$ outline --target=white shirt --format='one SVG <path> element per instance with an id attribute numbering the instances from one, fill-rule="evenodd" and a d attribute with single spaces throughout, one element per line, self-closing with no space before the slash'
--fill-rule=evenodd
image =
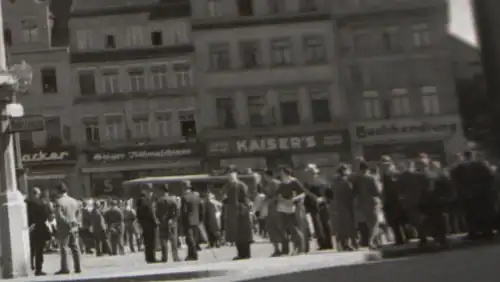
<path id="1" fill-rule="evenodd" d="M 255 200 L 254 203 L 254 208 L 257 213 L 257 211 L 260 213 L 259 216 L 262 220 L 262 218 L 266 218 L 268 214 L 268 204 L 266 200 L 266 196 L 263 194 L 261 193 L 257 195 Z"/>

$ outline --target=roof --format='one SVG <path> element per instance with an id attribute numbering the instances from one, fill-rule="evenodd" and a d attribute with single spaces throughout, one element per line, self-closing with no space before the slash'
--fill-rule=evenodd
<path id="1" fill-rule="evenodd" d="M 190 0 L 73 0 L 73 5 L 71 12 L 72 17 L 85 17 L 110 15 L 129 14 L 149 12 L 150 13 L 157 13 L 162 10 L 161 14 L 165 14 L 167 18 L 180 17 L 186 17 L 186 10 L 189 10 L 189 17 L 190 13 Z M 174 5 L 175 9 L 171 9 Z"/>
<path id="2" fill-rule="evenodd" d="M 210 183 L 210 182 L 223 183 L 227 181 L 227 176 L 221 175 L 199 174 L 195 175 L 181 175 L 175 176 L 153 177 L 149 177 L 141 178 L 125 181 L 123 184 L 126 186 L 136 185 L 155 184 L 159 184 L 178 183 L 187 180 L 191 182 L 195 182 Z M 253 179 L 255 177 L 252 175 L 239 175 L 238 177 L 243 180 Z"/>

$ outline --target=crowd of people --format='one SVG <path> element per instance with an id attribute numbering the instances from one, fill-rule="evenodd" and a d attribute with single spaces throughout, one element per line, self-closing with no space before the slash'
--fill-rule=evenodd
<path id="1" fill-rule="evenodd" d="M 137 199 L 78 201 L 68 196 L 65 183 L 58 186 L 55 200 L 44 199 L 36 186 L 27 200 L 28 216 L 31 234 L 32 265 L 36 275 L 42 275 L 43 253 L 48 243 L 55 237 L 61 253 L 61 269 L 58 274 L 69 274 L 67 254 L 71 250 L 75 272 L 80 272 L 80 251 L 87 253 L 121 255 L 126 253 L 126 241 L 130 252 L 143 249 L 147 263 L 167 262 L 170 253 L 173 261 L 180 261 L 179 246 L 186 245 L 187 253 L 183 260 L 197 260 L 201 242 L 207 243 L 208 247 L 217 247 L 226 243 L 236 246 L 236 260 L 251 258 L 251 245 L 256 234 L 268 239 L 274 247 L 273 256 L 293 255 L 310 252 L 313 237 L 319 250 L 353 251 L 363 247 L 378 249 L 385 243 L 405 244 L 412 238 L 418 239 L 420 248 L 426 248 L 430 237 L 441 247 L 448 247 L 448 234 L 466 232 L 468 240 L 491 239 L 499 226 L 499 201 L 500 171 L 486 162 L 474 159 L 472 152 L 463 152 L 459 161 L 445 168 L 423 153 L 412 160 L 396 162 L 386 155 L 375 166 L 360 158 L 349 164 L 340 164 L 334 175 L 324 175 L 315 164 L 310 164 L 298 171 L 284 166 L 276 170 L 264 169 L 251 172 L 253 182 L 243 181 L 236 167 L 230 166 L 224 173 L 227 177 L 218 200 L 209 190 L 195 191 L 188 180 L 181 181 L 182 195 L 172 195 L 168 185 L 147 185 Z M 161 258 L 155 257 L 159 249 Z"/>

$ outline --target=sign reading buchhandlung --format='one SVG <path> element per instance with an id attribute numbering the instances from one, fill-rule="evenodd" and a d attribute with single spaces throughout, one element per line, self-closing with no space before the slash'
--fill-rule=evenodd
<path id="1" fill-rule="evenodd" d="M 104 151 L 94 152 L 89 153 L 89 161 L 98 162 L 129 161 L 136 160 L 148 160 L 169 159 L 173 158 L 197 156 L 199 154 L 199 150 L 193 146 L 176 146 L 161 148 L 139 148 L 115 150 Z"/>
<path id="2" fill-rule="evenodd" d="M 343 132 L 332 132 L 319 134 L 284 136 L 269 136 L 232 140 L 216 141 L 208 144 L 208 153 L 212 155 L 234 154 L 257 153 L 284 151 L 312 151 L 316 149 L 322 150 L 320 149 L 332 148 L 342 146 L 348 146 L 349 143 L 347 131 Z"/>

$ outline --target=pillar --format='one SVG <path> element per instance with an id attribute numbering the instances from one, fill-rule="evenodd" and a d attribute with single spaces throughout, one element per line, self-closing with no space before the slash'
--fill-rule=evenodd
<path id="1" fill-rule="evenodd" d="M 23 196 L 17 187 L 17 180 L 15 168 L 15 158 L 13 138 L 12 134 L 6 134 L 9 124 L 9 119 L 4 118 L 7 116 L 6 103 L 3 101 L 0 105 L 1 109 L 0 132 L 0 148 L 2 151 L 2 158 L 0 162 L 0 253 L 1 257 L 0 264 L 3 279 L 4 278 L 24 277 L 30 275 L 29 254 L 29 234 L 27 218 L 26 207 Z M 7 67 L 6 64 L 5 45 L 3 36 L 0 36 L 0 71 L 6 71 Z M 0 99 L 4 101 L 8 97 L 12 97 L 13 93 L 9 85 L 4 85 L 0 87 Z M 3 30 L 3 17 L 1 13 L 2 9 L 0 0 L 0 30 Z"/>

